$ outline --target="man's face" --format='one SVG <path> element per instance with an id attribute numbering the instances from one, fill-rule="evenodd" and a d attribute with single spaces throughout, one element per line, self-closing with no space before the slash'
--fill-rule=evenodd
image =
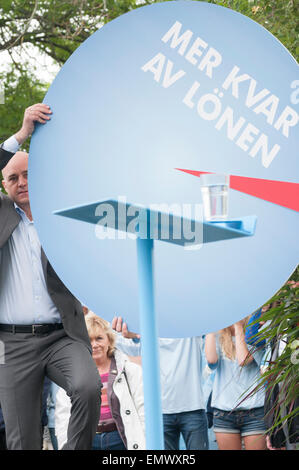
<path id="1" fill-rule="evenodd" d="M 28 154 L 24 152 L 17 152 L 8 163 L 2 172 L 4 178 L 2 182 L 3 186 L 6 191 L 8 195 L 17 205 L 21 207 L 25 206 L 29 204 L 28 183 L 27 179 L 28 171 Z"/>

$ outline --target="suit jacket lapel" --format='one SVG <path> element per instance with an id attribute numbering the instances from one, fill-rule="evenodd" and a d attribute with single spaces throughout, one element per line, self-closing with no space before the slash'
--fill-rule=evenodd
<path id="1" fill-rule="evenodd" d="M 44 275 L 46 281 L 47 283 L 47 266 L 48 260 L 46 256 L 42 247 L 41 248 L 41 259 L 42 267 Z"/>
<path id="2" fill-rule="evenodd" d="M 19 214 L 15 210 L 13 203 L 7 196 L 1 194 L 0 199 L 0 222 L 1 220 L 0 227 L 0 248 L 2 248 L 9 238 L 19 223 L 21 218 Z"/>

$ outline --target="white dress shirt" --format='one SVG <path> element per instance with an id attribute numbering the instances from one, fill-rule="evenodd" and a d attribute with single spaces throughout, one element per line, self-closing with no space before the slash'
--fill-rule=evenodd
<path id="1" fill-rule="evenodd" d="M 0 323 L 24 325 L 61 322 L 60 314 L 48 293 L 47 289 L 41 261 L 41 246 L 39 240 L 33 221 L 29 220 L 24 212 L 15 203 L 16 211 L 21 215 L 21 220 L 9 239 L 2 249 L 0 249 Z M 15 138 L 12 137 L 4 143 L 3 148 L 8 151 L 15 152 L 19 149 L 19 145 Z"/>

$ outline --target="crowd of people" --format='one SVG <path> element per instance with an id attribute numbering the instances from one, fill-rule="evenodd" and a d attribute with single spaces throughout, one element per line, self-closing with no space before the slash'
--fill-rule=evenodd
<path id="1" fill-rule="evenodd" d="M 141 350 L 142 338 L 129 330 L 120 317 L 114 318 L 111 324 L 82 305 L 63 284 L 54 271 L 41 247 L 31 214 L 27 180 L 28 154 L 18 149 L 32 133 L 36 122 L 44 124 L 51 118 L 51 110 L 47 105 L 39 103 L 26 109 L 21 129 L 0 146 L 0 167 L 7 196 L 0 192 L 0 341 L 3 346 L 3 357 L 0 356 L 0 449 L 42 449 L 44 429 L 48 430 L 53 449 L 139 450 L 146 449 Z M 190 338 L 159 338 L 162 404 L 165 450 L 176 450 L 182 447 L 189 450 L 228 449 L 262 450 L 267 448 L 264 414 L 265 392 L 251 393 L 260 375 L 266 351 L 264 342 L 258 342 L 252 316 L 218 332 Z"/>

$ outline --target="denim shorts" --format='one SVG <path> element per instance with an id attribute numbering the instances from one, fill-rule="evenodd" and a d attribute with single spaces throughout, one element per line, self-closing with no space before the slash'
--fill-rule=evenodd
<path id="1" fill-rule="evenodd" d="M 246 410 L 242 410 L 226 411 L 214 408 L 213 416 L 214 432 L 231 433 L 237 433 L 242 435 L 240 436 L 246 436 L 260 434 L 264 434 L 266 430 L 264 419 L 264 408 L 262 407 Z"/>

